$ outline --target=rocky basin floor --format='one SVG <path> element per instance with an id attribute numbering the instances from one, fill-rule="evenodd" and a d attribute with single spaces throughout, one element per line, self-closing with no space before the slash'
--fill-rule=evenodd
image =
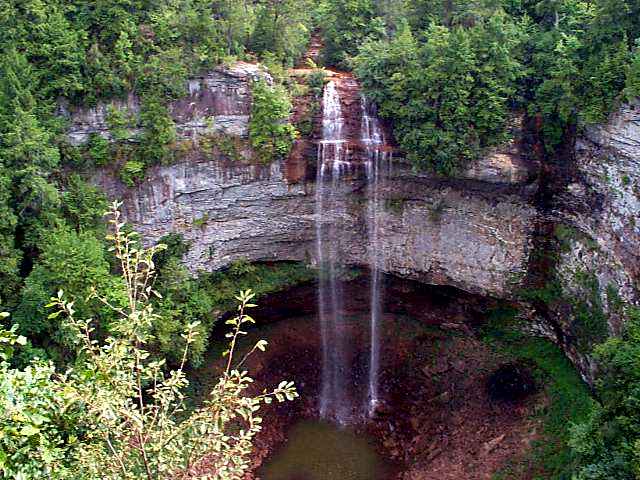
<path id="1" fill-rule="evenodd" d="M 356 430 L 365 431 L 372 438 L 381 457 L 396 467 L 391 477 L 379 480 L 474 480 L 498 478 L 528 479 L 539 473 L 539 466 L 527 461 L 535 441 L 541 440 L 542 421 L 537 413 L 545 409 L 549 400 L 545 388 L 539 388 L 520 399 L 495 399 L 488 386 L 489 378 L 499 367 L 517 361 L 482 339 L 478 328 L 470 326 L 477 322 L 477 318 L 464 318 L 449 305 L 432 304 L 428 311 L 422 311 L 420 318 L 388 312 L 384 314 L 381 385 L 384 402 L 373 418 L 353 425 Z M 287 430 L 298 421 L 316 417 L 320 377 L 320 341 L 316 315 L 285 318 L 259 326 L 245 339 L 247 345 L 262 337 L 270 342 L 267 352 L 253 357 L 247 366 L 260 389 L 275 385 L 284 379 L 295 381 L 301 397 L 295 401 L 266 407 L 262 412 L 264 427 L 256 442 L 257 453 L 250 479 L 260 479 L 259 469 L 287 440 Z M 344 331 L 353 346 L 353 363 L 345 370 L 352 382 L 366 389 L 367 314 L 347 311 Z M 212 351 L 212 362 L 195 373 L 203 392 L 209 379 L 215 379 L 220 365 L 213 358 L 218 352 Z M 504 471 L 513 472 L 505 477 L 495 476 Z M 518 463 L 517 473 L 508 469 Z"/>

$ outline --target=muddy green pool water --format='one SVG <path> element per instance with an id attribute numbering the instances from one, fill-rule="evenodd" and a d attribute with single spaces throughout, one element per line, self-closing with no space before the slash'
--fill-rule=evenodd
<path id="1" fill-rule="evenodd" d="M 329 424 L 316 421 L 304 421 L 292 427 L 288 434 L 288 440 L 259 473 L 261 480 L 384 480 L 388 476 L 390 469 L 377 454 L 369 440 L 364 436 Z"/>

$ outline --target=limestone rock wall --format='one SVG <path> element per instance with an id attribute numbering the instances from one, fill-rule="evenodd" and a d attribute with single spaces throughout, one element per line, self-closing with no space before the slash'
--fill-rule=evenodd
<path id="1" fill-rule="evenodd" d="M 233 65 L 218 68 L 200 77 L 191 78 L 188 82 L 188 95 L 172 103 L 168 108 L 176 124 L 177 133 L 183 137 L 189 138 L 208 133 L 220 132 L 238 136 L 246 136 L 248 132 L 248 125 L 251 109 L 251 81 L 262 78 L 269 82 L 271 78 L 262 66 L 250 63 L 238 62 Z M 108 123 L 108 112 L 110 107 L 121 110 L 125 110 L 134 117 L 138 115 L 141 107 L 139 98 L 133 94 L 129 94 L 126 99 L 116 99 L 108 103 L 102 103 L 92 108 L 80 108 L 62 104 L 58 106 L 59 114 L 69 121 L 68 138 L 72 145 L 80 145 L 86 142 L 91 134 L 98 134 L 108 139 L 111 138 Z M 130 132 L 133 137 L 139 130 L 133 127 Z"/>
<path id="2" fill-rule="evenodd" d="M 610 118 L 607 124 L 588 128 L 576 140 L 573 179 L 559 196 L 553 213 L 561 228 L 560 236 L 563 245 L 556 268 L 564 298 L 577 299 L 579 303 L 555 311 L 556 320 L 560 326 L 565 350 L 579 367 L 586 380 L 591 380 L 595 372 L 591 352 L 593 346 L 608 336 L 620 334 L 624 323 L 622 304 L 639 304 L 640 254 L 640 101 L 624 106 Z"/>
<path id="3" fill-rule="evenodd" d="M 526 274 L 536 210 L 521 191 L 476 188 L 473 184 L 455 185 L 404 176 L 388 185 L 390 197 L 397 200 L 385 209 L 381 222 L 381 236 L 385 268 L 388 272 L 432 284 L 453 285 L 466 291 L 502 298 L 510 298 Z"/>
<path id="4" fill-rule="evenodd" d="M 588 128 L 576 141 L 573 170 L 562 191 L 555 195 L 551 210 L 537 207 L 535 198 L 538 185 L 536 170 L 521 142 L 520 121 L 514 121 L 514 141 L 485 155 L 453 180 L 413 173 L 401 160 L 396 160 L 382 193 L 384 199 L 378 252 L 371 252 L 366 230 L 367 190 L 364 180 L 356 175 L 341 188 L 346 208 L 332 222 L 342 223 L 340 242 L 345 264 L 368 265 L 373 254 L 381 257 L 384 272 L 431 284 L 452 285 L 469 292 L 509 299 L 521 288 L 531 263 L 530 256 L 541 223 L 556 224 L 562 245 L 556 264 L 556 277 L 565 298 L 578 299 L 593 310 L 603 310 L 604 325 L 586 325 L 596 332 L 587 330 L 574 305 L 556 308 L 554 322 L 543 325 L 540 331 L 555 336 L 588 381 L 594 376 L 589 347 L 604 335 L 620 333 L 623 320 L 619 310 L 620 302 L 637 303 L 640 268 L 640 102 L 624 106 L 606 125 Z M 313 138 L 298 143 L 291 158 L 268 166 L 237 163 L 202 152 L 174 165 L 151 167 L 143 183 L 128 189 L 106 170 L 97 173 L 94 179 L 113 198 L 123 199 L 125 217 L 151 244 L 170 232 L 180 232 L 192 246 L 183 260 L 191 271 L 219 269 L 240 258 L 255 261 L 302 261 L 314 264 L 316 255 L 315 150 Z M 222 132 L 241 137 L 246 135 L 251 106 L 250 82 L 257 77 L 269 78 L 259 66 L 241 63 L 189 81 L 189 96 L 170 105 L 179 134 L 185 139 L 209 132 Z M 59 108 L 70 121 L 69 137 L 72 144 L 84 143 L 92 132 L 108 137 L 107 104 L 91 109 Z M 140 101 L 131 94 L 128 98 L 112 105 L 138 113 Z"/>
<path id="5" fill-rule="evenodd" d="M 218 269 L 242 257 L 254 261 L 291 260 L 315 262 L 315 186 L 313 182 L 288 184 L 284 176 L 284 162 L 266 166 L 247 165 L 229 166 L 215 159 L 210 159 L 152 168 L 143 183 L 132 189 L 126 188 L 116 179 L 104 171 L 94 179 L 112 196 L 124 199 L 124 215 L 149 243 L 171 232 L 180 232 L 193 245 L 184 260 L 192 271 Z M 499 297 L 508 297 L 526 271 L 535 210 L 519 190 L 473 189 L 415 177 L 399 171 L 386 184 L 380 243 L 385 272 L 434 284 L 454 285 L 467 291 Z M 330 220 L 341 223 L 342 237 L 335 240 L 341 244 L 347 264 L 368 266 L 370 253 L 366 233 L 366 190 L 362 179 L 354 178 L 343 193 L 347 207 L 340 217 Z"/>
<path id="6" fill-rule="evenodd" d="M 187 161 L 166 167 L 154 167 L 149 170 L 146 180 L 136 187 L 129 189 L 107 172 L 102 172 L 93 179 L 103 187 L 111 197 L 124 199 L 123 214 L 148 243 L 155 243 L 163 236 L 172 232 L 181 233 L 192 245 L 184 260 L 191 271 L 219 269 L 240 258 L 245 258 L 252 261 L 287 260 L 308 261 L 314 234 L 313 224 L 314 214 L 313 195 L 309 194 L 305 185 L 289 185 L 284 181 L 282 164 L 276 163 L 270 166 L 250 165 L 231 166 L 215 159 L 195 161 Z"/>
<path id="7" fill-rule="evenodd" d="M 231 161 L 197 149 L 197 136 L 208 131 L 221 131 L 238 136 L 245 136 L 251 109 L 251 80 L 266 75 L 260 66 L 241 63 L 223 68 L 189 82 L 189 96 L 170 106 L 179 134 L 196 142 L 195 154 L 177 164 L 150 168 L 144 181 L 133 188 L 127 188 L 108 170 L 98 172 L 94 179 L 113 198 L 122 198 L 125 218 L 151 243 L 171 232 L 181 233 L 192 246 L 183 261 L 192 271 L 219 269 L 240 258 L 256 261 L 303 261 L 315 264 L 316 215 L 315 180 L 317 138 L 306 139 L 302 149 L 286 160 L 267 166 Z M 516 135 L 511 144 L 488 155 L 472 166 L 460 179 L 453 181 L 415 174 L 400 160 L 395 161 L 391 176 L 385 181 L 379 252 L 371 252 L 366 229 L 367 193 L 363 170 L 353 176 L 340 193 L 346 207 L 334 218 L 323 220 L 341 223 L 339 242 L 347 264 L 368 266 L 372 254 L 382 257 L 384 270 L 389 273 L 434 284 L 454 285 L 467 291 L 498 297 L 508 297 L 525 274 L 536 212 L 529 197 L 530 173 Z M 93 109 L 61 110 L 70 120 L 69 139 L 76 144 L 84 142 L 92 132 L 109 138 L 106 104 Z M 346 113 L 352 160 L 357 164 L 362 155 L 362 146 L 357 142 L 362 118 L 358 82 L 348 79 L 342 82 L 341 100 Z M 138 99 L 130 95 L 127 100 L 113 106 L 139 111 Z"/>

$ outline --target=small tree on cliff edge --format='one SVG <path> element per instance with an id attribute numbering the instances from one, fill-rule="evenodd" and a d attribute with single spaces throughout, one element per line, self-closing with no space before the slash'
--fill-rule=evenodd
<path id="1" fill-rule="evenodd" d="M 24 372 L 10 369 L 4 364 L 3 396 L 0 400 L 0 422 L 3 426 L 3 437 L 0 441 L 0 473 L 13 478 L 63 478 L 137 480 L 183 479 L 240 480 L 249 468 L 253 437 L 261 430 L 261 418 L 256 416 L 261 404 L 294 399 L 297 395 L 292 382 L 283 381 L 274 390 L 250 397 L 246 392 L 252 380 L 241 366 L 254 351 L 265 349 L 266 342 L 261 340 L 236 364 L 236 341 L 246 325 L 255 321 L 245 312 L 255 306 L 251 302 L 254 294 L 249 290 L 240 293 L 237 316 L 227 322 L 232 328 L 225 370 L 202 407 L 187 411 L 184 401 L 188 382 L 184 370 L 189 346 L 197 335 L 197 323 L 189 324 L 183 335 L 185 346 L 180 367 L 166 374 L 163 360 L 153 359 L 144 346 L 151 340 L 150 328 L 156 315 L 150 302 L 151 297 L 157 294 L 152 287 L 154 273 L 153 254 L 163 246 L 146 249 L 138 245 L 134 234 L 123 232 L 118 203 L 114 203 L 110 213 L 114 233 L 108 239 L 120 264 L 126 295 L 123 305 L 113 305 L 101 292 L 93 291 L 91 297 L 117 312 L 117 319 L 110 328 L 112 333 L 102 343 L 95 338 L 93 320 L 76 318 L 73 302 L 65 300 L 62 292 L 52 299 L 49 307 L 57 307 L 50 319 L 61 316 L 63 327 L 69 329 L 76 340 L 78 360 L 73 368 L 62 375 L 49 368 L 44 376 L 47 394 L 46 405 L 39 414 L 38 425 L 21 413 L 31 404 L 39 404 L 38 389 L 25 390 L 28 382 L 12 382 L 11 377 L 24 378 Z M 61 412 L 73 412 L 65 422 L 53 422 L 52 417 Z"/>

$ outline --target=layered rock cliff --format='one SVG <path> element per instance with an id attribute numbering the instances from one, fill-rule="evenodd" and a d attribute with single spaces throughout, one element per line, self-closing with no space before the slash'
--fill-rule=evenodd
<path id="1" fill-rule="evenodd" d="M 529 170 L 517 142 L 484 158 L 460 179 L 448 180 L 415 174 L 400 160 L 395 161 L 384 194 L 385 201 L 380 240 L 383 269 L 388 273 L 436 284 L 453 285 L 468 291 L 498 297 L 510 297 L 526 271 L 536 211 L 532 203 Z M 214 156 L 196 155 L 175 165 L 150 168 L 144 182 L 129 190 L 105 170 L 94 178 L 112 197 L 123 199 L 126 219 L 151 243 L 170 232 L 180 232 L 192 246 L 183 260 L 192 271 L 219 269 L 240 258 L 256 261 L 276 261 L 293 260 L 315 263 L 315 159 L 313 140 L 300 167 L 300 158 L 290 158 L 267 166 L 231 162 Z M 251 109 L 250 82 L 256 71 L 243 67 L 239 70 L 235 67 L 227 72 L 219 71 L 199 80 L 190 97 L 172 106 L 179 133 L 192 135 L 210 115 L 220 126 L 220 112 L 224 113 L 224 125 L 234 124 L 225 130 L 243 136 Z M 368 246 L 365 233 L 366 190 L 362 179 L 355 174 L 345 193 L 349 207 L 336 221 L 342 224 L 343 236 L 334 240 L 343 244 L 347 265 L 368 265 Z M 78 140 L 104 125 L 98 109 L 97 114 L 73 116 L 71 137 Z M 343 95 L 344 109 L 356 116 L 360 110 L 359 95 Z M 285 174 L 290 170 L 306 172 L 293 179 Z M 231 101 L 221 101 L 231 91 Z M 349 120 L 355 124 L 361 121 L 359 117 Z"/>
<path id="2" fill-rule="evenodd" d="M 592 378 L 591 347 L 608 335 L 621 332 L 622 303 L 637 303 L 640 227 L 635 223 L 639 210 L 640 116 L 638 103 L 623 107 L 606 125 L 588 128 L 578 137 L 568 167 L 562 169 L 561 179 L 537 178 L 538 169 L 522 144 L 519 123 L 514 121 L 513 141 L 483 157 L 455 179 L 414 173 L 400 157 L 394 160 L 384 186 L 378 245 L 383 272 L 436 285 L 451 285 L 470 292 L 508 300 L 529 286 L 533 257 L 553 256 L 552 297 L 542 330 L 559 341 L 587 379 Z M 111 197 L 123 199 L 126 219 L 151 243 L 171 232 L 180 232 L 192 247 L 183 259 L 191 271 L 221 269 L 235 260 L 315 262 L 317 134 L 300 140 L 289 158 L 264 166 L 197 150 L 199 136 L 217 130 L 242 138 L 246 135 L 251 106 L 251 81 L 264 73 L 258 66 L 241 64 L 190 81 L 190 96 L 170 106 L 180 136 L 193 142 L 195 153 L 177 164 L 150 168 L 144 181 L 129 189 L 105 169 L 93 177 Z M 366 233 L 367 190 L 363 176 L 356 173 L 341 186 L 346 208 L 329 221 L 340 223 L 342 260 L 349 265 L 368 265 L 371 253 Z M 81 143 L 93 132 L 109 137 L 105 106 L 71 113 L 70 140 Z M 343 109 L 349 113 L 351 128 L 360 123 L 360 95 L 347 91 L 342 94 Z M 548 205 L 540 206 L 537 182 L 558 182 L 561 186 Z M 540 235 L 553 235 L 559 242 L 555 252 L 546 251 Z M 359 147 L 354 140 L 350 156 L 357 157 Z M 138 108 L 133 97 L 125 105 L 130 109 Z"/>
<path id="3" fill-rule="evenodd" d="M 184 138 L 194 138 L 200 135 L 212 133 L 222 133 L 246 137 L 251 109 L 251 81 L 261 79 L 271 82 L 271 78 L 263 67 L 252 63 L 239 62 L 229 67 L 221 67 L 202 76 L 190 79 L 187 86 L 188 94 L 183 98 L 170 104 L 170 113 L 176 124 L 178 134 Z M 59 105 L 59 114 L 69 121 L 68 138 L 71 145 L 80 145 L 86 142 L 92 134 L 98 134 L 110 140 L 111 135 L 108 123 L 108 113 L 110 108 L 125 110 L 132 116 L 139 115 L 141 106 L 139 97 L 130 93 L 126 99 L 115 99 L 108 103 L 103 103 L 91 108 L 79 108 L 64 104 Z M 133 127 L 130 131 L 131 136 L 139 132 Z"/>
<path id="4" fill-rule="evenodd" d="M 557 281 L 561 290 L 561 297 L 552 308 L 552 318 L 558 326 L 559 340 L 588 381 L 592 379 L 595 367 L 591 355 L 592 347 L 610 335 L 619 335 L 623 326 L 625 305 L 639 304 L 640 270 L 640 226 L 638 222 L 640 211 L 640 102 L 621 106 L 604 125 L 588 127 L 577 137 L 571 166 L 568 170 L 565 186 L 554 201 L 552 215 L 560 242 L 559 257 L 556 266 Z"/>

